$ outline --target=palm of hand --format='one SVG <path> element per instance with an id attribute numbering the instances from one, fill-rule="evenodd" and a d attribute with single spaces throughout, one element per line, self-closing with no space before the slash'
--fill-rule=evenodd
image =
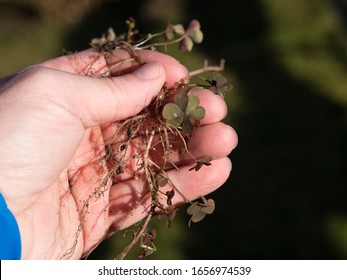
<path id="1" fill-rule="evenodd" d="M 63 57 L 40 64 L 51 70 L 31 69 L 21 75 L 33 85 L 37 86 L 31 95 L 30 86 L 27 94 L 14 101 L 15 107 L 7 109 L 12 119 L 1 131 L 6 135 L 10 135 L 14 125 L 19 125 L 21 133 L 17 133 L 12 137 L 3 137 L 0 147 L 5 147 L 1 152 L 0 169 L 4 170 L 6 178 L 16 177 L 5 183 L 9 206 L 16 216 L 21 232 L 23 248 L 23 258 L 38 259 L 51 259 L 68 258 L 77 259 L 88 253 L 111 231 L 128 226 L 141 219 L 146 215 L 145 206 L 137 208 L 135 212 L 128 216 L 130 210 L 139 202 L 145 186 L 143 182 L 128 178 L 112 186 L 108 184 L 103 186 L 102 192 L 96 191 L 107 172 L 103 161 L 105 142 L 108 137 L 108 129 L 99 125 L 119 119 L 119 115 L 96 120 L 93 110 L 81 111 L 76 107 L 81 100 L 73 100 L 75 107 L 66 107 L 60 96 L 45 94 L 51 88 L 64 86 L 65 80 L 70 78 L 71 74 L 79 74 L 85 65 L 73 64 L 70 59 Z M 210 192 L 222 185 L 228 176 L 231 167 L 226 155 L 236 146 L 237 138 L 235 132 L 229 127 L 219 122 L 226 114 L 225 103 L 217 97 L 204 92 L 200 99 L 206 109 L 215 107 L 216 110 L 207 113 L 203 125 L 195 137 L 191 139 L 192 147 L 191 151 L 198 157 L 208 154 L 215 159 L 208 173 L 190 172 L 184 169 L 170 171 L 170 177 L 181 190 L 187 199 L 192 199 Z M 170 84 L 187 76 L 186 70 L 174 60 L 164 55 L 153 52 L 143 52 L 144 62 L 158 61 L 163 65 L 166 73 L 166 82 Z M 111 91 L 114 85 L 108 80 L 101 82 L 97 88 Z M 81 92 L 80 85 L 87 80 L 78 81 L 80 76 L 73 75 L 73 80 L 77 83 L 73 89 Z M 80 53 L 81 61 L 90 61 L 90 52 Z M 215 147 L 211 134 L 219 139 L 221 146 Z M 182 197 L 176 196 L 174 203 L 179 203 L 183 201 Z M 136 100 L 136 95 L 131 103 L 140 102 Z M 109 111 L 118 111 L 110 106 Z M 134 114 L 129 108 L 127 114 Z M 100 62 L 100 67 L 104 67 L 104 62 Z M 1 113 L 6 115 L 6 107 Z M 13 110 L 18 110 L 17 114 L 13 115 Z M 40 102 L 31 101 L 40 98 Z M 108 111 L 102 107 L 98 110 Z M 126 114 L 119 114 L 124 118 Z M 16 155 L 15 162 L 12 155 Z"/>

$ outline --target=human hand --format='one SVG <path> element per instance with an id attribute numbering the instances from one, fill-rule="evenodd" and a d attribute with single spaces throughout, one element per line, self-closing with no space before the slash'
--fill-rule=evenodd
<path id="1" fill-rule="evenodd" d="M 106 124 L 126 118 L 142 110 L 159 91 L 165 82 L 170 85 L 188 76 L 187 70 L 174 59 L 166 55 L 150 51 L 140 51 L 141 58 L 146 64 L 133 72 L 112 78 L 94 78 L 83 75 L 85 70 L 96 57 L 92 49 L 69 56 L 60 57 L 29 68 L 0 80 L 0 191 L 5 198 L 8 206 L 17 219 L 21 234 L 23 259 L 54 259 L 67 258 L 78 259 L 87 254 L 112 230 L 127 227 L 143 218 L 146 214 L 142 208 L 123 220 L 130 208 L 129 201 L 139 201 L 138 195 L 145 187 L 144 182 L 128 178 L 110 187 L 99 200 L 90 200 L 88 207 L 88 215 L 81 225 L 80 214 L 85 202 L 100 182 L 96 179 L 108 172 L 99 166 L 105 154 L 105 143 L 109 136 L 110 127 Z M 189 166 L 183 165 L 177 170 L 168 171 L 170 178 L 185 197 L 191 200 L 211 192 L 223 184 L 229 176 L 231 165 L 227 156 L 236 145 L 237 137 L 233 129 L 219 121 L 226 115 L 227 109 L 224 100 L 206 90 L 200 90 L 197 94 L 206 111 L 201 128 L 195 132 L 189 142 L 190 151 L 197 157 L 208 155 L 214 159 L 207 172 L 188 172 Z M 101 58 L 92 64 L 105 69 L 105 61 Z M 184 202 L 183 196 L 176 195 L 172 201 L 177 204 Z M 217 138 L 219 145 L 214 145 Z"/>

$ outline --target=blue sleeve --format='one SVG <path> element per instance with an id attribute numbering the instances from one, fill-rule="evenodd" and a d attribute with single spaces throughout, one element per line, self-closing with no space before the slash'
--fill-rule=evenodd
<path id="1" fill-rule="evenodd" d="M 15 218 L 11 211 L 7 207 L 5 200 L 0 192 L 0 260 L 19 260 L 21 257 L 21 240 L 19 228 Z"/>

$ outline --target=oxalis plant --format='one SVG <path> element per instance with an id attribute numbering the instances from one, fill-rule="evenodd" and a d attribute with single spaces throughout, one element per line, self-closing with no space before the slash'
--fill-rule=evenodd
<path id="1" fill-rule="evenodd" d="M 156 230 L 149 227 L 149 223 L 154 216 L 166 217 L 166 226 L 171 228 L 178 206 L 171 201 L 177 193 L 184 198 L 185 202 L 190 204 L 186 213 L 191 216 L 188 225 L 201 221 L 205 216 L 213 213 L 215 206 L 214 200 L 202 197 L 197 201 L 188 201 L 170 179 L 167 171 L 173 168 L 178 168 L 173 161 L 173 154 L 188 158 L 194 166 L 189 171 L 196 172 L 211 165 L 212 158 L 207 155 L 202 158 L 195 158 L 188 148 L 188 142 L 191 136 L 200 126 L 200 122 L 205 116 L 205 109 L 200 104 L 198 96 L 193 94 L 192 90 L 196 88 L 206 88 L 223 97 L 231 87 L 226 78 L 219 73 L 224 70 L 224 60 L 222 60 L 218 66 L 209 66 L 207 62 L 200 68 L 189 73 L 189 78 L 196 76 L 200 77 L 201 83 L 190 84 L 189 81 L 177 81 L 172 88 L 163 87 L 152 102 L 139 113 L 115 124 L 116 130 L 111 139 L 105 146 L 106 153 L 103 159 L 107 166 L 108 173 L 101 180 L 100 184 L 84 203 L 83 209 L 80 213 L 80 226 L 76 236 L 81 233 L 84 221 L 88 213 L 89 200 L 102 197 L 103 193 L 107 191 L 110 185 L 110 180 L 114 183 L 119 182 L 118 178 L 126 171 L 131 173 L 134 179 L 145 181 L 146 189 L 140 200 L 125 216 L 124 220 L 130 217 L 138 207 L 145 205 L 149 205 L 146 209 L 146 217 L 133 233 L 133 238 L 116 259 L 124 259 L 133 246 L 137 244 L 143 249 L 139 258 L 143 259 L 156 250 L 155 244 Z M 178 43 L 181 51 L 191 51 L 194 45 L 203 42 L 203 34 L 200 28 L 200 23 L 196 20 L 192 20 L 186 29 L 182 24 L 168 24 L 162 32 L 140 36 L 134 18 L 126 21 L 128 31 L 119 35 L 111 28 L 100 38 L 91 39 L 91 46 L 101 55 L 105 58 L 108 68 L 103 73 L 93 73 L 91 65 L 88 75 L 96 77 L 108 77 L 116 75 L 117 69 L 124 63 L 143 64 L 137 51 L 145 49 L 164 51 L 167 46 Z M 129 59 L 117 60 L 118 51 L 126 51 L 129 55 Z M 201 76 L 206 73 L 206 77 Z"/>

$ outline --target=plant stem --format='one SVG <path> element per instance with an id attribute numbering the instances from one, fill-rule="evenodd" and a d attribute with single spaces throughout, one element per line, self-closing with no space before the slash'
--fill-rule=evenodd
<path id="1" fill-rule="evenodd" d="M 153 202 L 157 200 L 156 196 L 156 192 L 154 187 L 148 164 L 149 158 L 148 160 L 149 152 L 150 148 L 151 148 L 155 132 L 156 131 L 152 130 L 147 143 L 146 149 L 143 155 L 143 161 L 146 179 L 148 184 L 148 191 L 150 192 L 151 196 L 151 208 L 146 218 L 144 223 L 136 234 L 132 241 L 128 244 L 117 258 L 117 259 L 122 260 L 139 240 L 144 233 L 147 228 L 148 224 L 150 221 L 153 214 L 154 214 L 153 209 L 154 205 L 156 204 Z"/>
<path id="2" fill-rule="evenodd" d="M 166 33 L 166 31 L 164 31 L 159 33 L 153 34 L 148 34 L 148 37 L 141 42 L 133 46 L 137 48 L 149 41 L 154 38 L 162 35 Z"/>
<path id="3" fill-rule="evenodd" d="M 148 215 L 146 218 L 144 223 L 136 234 L 132 241 L 127 245 L 121 253 L 116 259 L 119 260 L 123 260 L 125 257 L 133 247 L 139 240 L 144 233 L 147 228 L 148 224 L 150 221 L 153 214 L 150 211 Z"/>
<path id="4" fill-rule="evenodd" d="M 224 69 L 225 64 L 225 60 L 221 58 L 220 63 L 218 66 L 208 66 L 208 64 L 207 60 L 205 60 L 203 68 L 202 68 L 189 72 L 189 75 L 190 77 L 195 76 L 201 74 L 205 72 L 212 71 L 223 71 Z"/>
<path id="5" fill-rule="evenodd" d="M 143 49 L 147 48 L 147 49 L 149 48 L 161 46 L 165 46 L 177 43 L 183 40 L 185 36 L 181 36 L 183 37 L 180 37 L 174 40 L 166 42 L 158 43 L 153 43 L 146 46 L 142 47 Z"/>

